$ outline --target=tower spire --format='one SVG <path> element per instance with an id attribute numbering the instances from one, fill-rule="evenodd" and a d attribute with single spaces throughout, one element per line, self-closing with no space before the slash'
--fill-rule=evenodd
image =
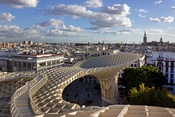
<path id="1" fill-rule="evenodd" d="M 144 33 L 144 37 L 146 37 L 146 30 Z"/>
<path id="2" fill-rule="evenodd" d="M 144 33 L 143 42 L 143 46 L 147 46 L 147 41 L 146 30 Z"/>

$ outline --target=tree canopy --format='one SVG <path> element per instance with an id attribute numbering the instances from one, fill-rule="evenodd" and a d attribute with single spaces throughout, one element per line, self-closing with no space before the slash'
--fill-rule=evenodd
<path id="1" fill-rule="evenodd" d="M 174 108 L 175 106 L 175 97 L 171 94 L 165 89 L 159 90 L 161 89 L 155 89 L 154 87 L 150 88 L 148 87 L 144 87 L 146 86 L 142 83 L 139 87 L 138 89 L 135 87 L 131 89 L 130 90 L 128 94 L 129 99 L 129 103 L 131 104 L 138 105 L 144 105 L 157 106 L 170 107 Z"/>
<path id="2" fill-rule="evenodd" d="M 162 87 L 166 82 L 166 78 L 162 71 L 155 67 L 151 66 L 144 66 L 140 68 L 127 68 L 125 69 L 123 74 L 122 77 L 122 82 L 121 82 L 126 88 L 126 92 L 127 92 L 133 87 L 134 87 L 138 88 L 141 83 L 144 83 L 145 85 L 145 86 L 158 88 L 162 88 Z"/>

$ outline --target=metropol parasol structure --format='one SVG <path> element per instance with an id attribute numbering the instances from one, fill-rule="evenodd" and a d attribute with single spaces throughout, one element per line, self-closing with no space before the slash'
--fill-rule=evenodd
<path id="1" fill-rule="evenodd" d="M 86 60 L 78 63 L 71 67 L 58 67 L 46 70 L 42 70 L 37 74 L 33 72 L 14 73 L 8 74 L 2 74 L 0 78 L 1 83 L 2 81 L 1 90 L 1 95 L 7 96 L 6 92 L 10 92 L 13 88 L 17 90 L 11 95 L 10 100 L 4 101 L 0 100 L 0 103 L 2 103 L 2 107 L 6 107 L 6 109 L 0 109 L 0 116 L 25 117 L 37 116 L 38 117 L 85 117 L 150 117 L 175 117 L 175 109 L 142 105 L 119 105 L 118 98 L 119 98 L 118 89 L 118 76 L 121 71 L 137 61 L 140 57 L 140 55 L 135 53 L 119 53 L 114 55 L 95 57 Z M 93 106 L 81 107 L 77 104 L 68 102 L 62 99 L 62 93 L 64 89 L 72 82 L 77 79 L 87 75 L 91 75 L 95 77 L 99 80 L 101 88 L 102 99 L 102 103 L 103 107 Z M 21 83 L 22 81 L 23 85 L 20 84 Z"/>

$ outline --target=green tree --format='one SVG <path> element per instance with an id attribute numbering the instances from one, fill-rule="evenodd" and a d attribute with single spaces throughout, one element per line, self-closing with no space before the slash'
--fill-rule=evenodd
<path id="1" fill-rule="evenodd" d="M 166 84 L 166 78 L 162 71 L 155 67 L 151 66 L 144 66 L 140 68 L 129 68 L 125 69 L 123 75 L 122 74 L 122 79 L 121 83 L 126 87 L 126 93 L 128 93 L 129 89 L 132 89 L 130 88 L 134 87 L 138 88 L 141 83 L 142 83 L 146 84 L 144 85 L 150 87 L 155 87 L 156 89 L 159 88 L 161 89 L 164 84 Z"/>
<path id="2" fill-rule="evenodd" d="M 129 100 L 129 104 L 138 105 L 144 105 L 157 106 L 170 107 L 174 108 L 175 106 L 175 97 L 171 94 L 165 89 L 159 90 L 161 89 L 155 89 L 154 87 L 150 88 L 149 87 L 145 87 L 145 86 L 142 82 L 142 84 L 138 86 L 140 87 L 138 89 L 135 87 L 131 89 L 130 90 L 128 94 Z"/>

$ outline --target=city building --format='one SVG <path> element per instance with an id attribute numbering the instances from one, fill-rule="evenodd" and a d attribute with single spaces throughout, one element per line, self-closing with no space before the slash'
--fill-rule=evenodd
<path id="1" fill-rule="evenodd" d="M 131 67 L 141 67 L 145 65 L 145 55 L 141 55 L 139 59 L 133 64 L 131 64 Z"/>
<path id="2" fill-rule="evenodd" d="M 33 45 L 33 41 L 28 41 L 29 46 L 30 45 Z"/>
<path id="3" fill-rule="evenodd" d="M 26 41 L 23 41 L 23 44 L 28 45 L 28 40 L 24 40 Z"/>
<path id="4" fill-rule="evenodd" d="M 10 45 L 12 45 L 8 42 L 3 42 L 2 45 L 3 48 L 10 48 Z"/>
<path id="5" fill-rule="evenodd" d="M 36 55 L 22 54 L 10 54 L 12 55 L 5 56 L 1 55 L 0 58 L 0 71 L 8 72 L 23 71 L 39 71 L 45 69 L 49 69 L 51 68 L 60 66 L 64 64 L 64 57 L 63 55 L 53 54 L 40 54 Z"/>
<path id="6" fill-rule="evenodd" d="M 153 48 L 153 50 L 158 51 L 170 51 L 175 52 L 175 43 L 170 43 L 168 40 L 167 42 L 163 41 L 163 36 L 162 38 L 161 36 L 160 41 L 157 41 L 147 42 L 147 48 L 149 46 Z M 144 41 L 143 44 L 144 46 Z"/>
<path id="7" fill-rule="evenodd" d="M 152 65 L 158 68 L 163 72 L 166 77 L 167 81 L 167 84 L 163 87 L 165 87 L 170 90 L 174 95 L 175 93 L 175 85 L 174 87 L 175 83 L 175 53 L 173 52 L 168 52 L 156 51 L 152 53 L 152 56 L 147 57 L 147 62 L 146 60 L 147 65 Z"/>
<path id="8" fill-rule="evenodd" d="M 106 49 L 104 46 L 100 49 L 99 47 L 95 48 L 89 48 L 89 49 L 85 51 L 85 58 L 95 57 L 103 55 L 114 55 L 118 53 L 119 52 L 121 51 L 117 49 Z"/>

